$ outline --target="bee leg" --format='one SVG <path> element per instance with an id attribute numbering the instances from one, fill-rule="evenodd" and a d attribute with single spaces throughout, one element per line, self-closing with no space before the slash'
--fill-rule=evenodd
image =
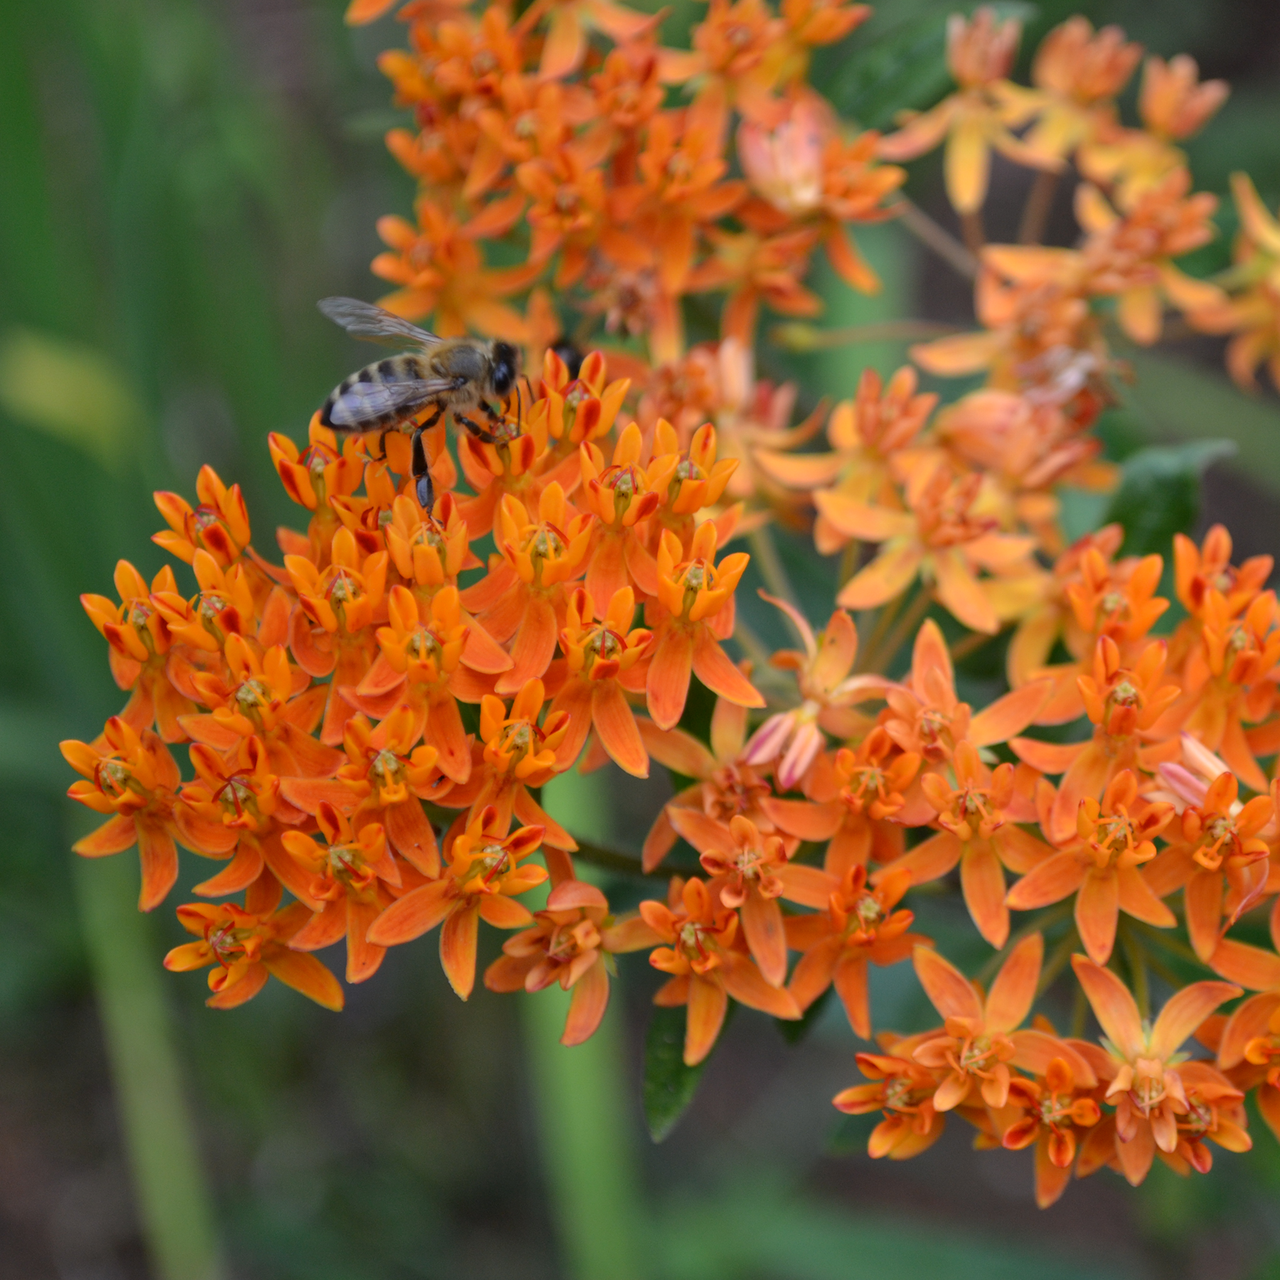
<path id="1" fill-rule="evenodd" d="M 466 427 L 470 433 L 483 443 L 492 444 L 496 443 L 496 436 L 480 427 L 477 423 L 464 415 L 455 412 L 455 421 Z"/>
<path id="2" fill-rule="evenodd" d="M 503 420 L 503 415 L 490 404 L 481 400 L 481 406 L 488 418 L 490 424 L 497 424 Z"/>
<path id="3" fill-rule="evenodd" d="M 440 420 L 444 412 L 444 406 L 436 404 L 434 413 L 421 424 L 420 430 L 433 428 Z"/>
<path id="4" fill-rule="evenodd" d="M 413 433 L 411 444 L 412 454 L 412 474 L 416 482 L 416 493 L 419 504 L 429 516 L 434 507 L 434 494 L 433 483 L 422 439 L 422 428 Z"/>
<path id="5" fill-rule="evenodd" d="M 378 441 L 379 454 L 375 456 L 370 455 L 373 461 L 382 461 L 386 459 L 386 448 L 385 444 L 386 438 L 389 432 L 386 429 L 379 434 Z"/>

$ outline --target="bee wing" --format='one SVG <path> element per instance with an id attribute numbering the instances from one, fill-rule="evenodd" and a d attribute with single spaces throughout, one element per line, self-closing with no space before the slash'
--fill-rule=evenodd
<path id="1" fill-rule="evenodd" d="M 454 381 L 446 379 L 396 381 L 392 383 L 357 382 L 335 398 L 327 416 L 335 428 L 360 431 L 382 425 L 388 417 L 407 417 L 444 392 L 453 389 Z"/>
<path id="2" fill-rule="evenodd" d="M 355 337 L 373 341 L 399 343 L 405 341 L 427 346 L 442 342 L 441 338 L 378 306 L 347 297 L 331 297 L 320 300 L 317 305 L 320 312 Z"/>

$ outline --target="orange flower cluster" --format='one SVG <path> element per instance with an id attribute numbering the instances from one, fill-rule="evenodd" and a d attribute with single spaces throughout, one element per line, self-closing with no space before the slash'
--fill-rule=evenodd
<path id="1" fill-rule="evenodd" d="M 408 318 L 432 317 L 442 335 L 474 330 L 514 341 L 544 343 L 557 337 L 559 323 L 546 296 L 526 318 L 504 300 L 540 282 L 551 282 L 562 305 L 604 320 L 609 333 L 643 337 L 655 363 L 672 362 L 685 353 L 681 299 L 709 291 L 726 293 L 723 333 L 750 346 L 761 302 L 787 315 L 814 315 L 820 302 L 802 283 L 813 250 L 822 244 L 832 265 L 856 290 L 875 291 L 879 282 L 849 235 L 848 226 L 891 216 L 885 201 L 905 179 L 902 169 L 878 163 L 876 133 L 847 134 L 830 106 L 806 82 L 811 49 L 842 40 L 870 14 L 865 4 L 786 2 L 777 14 L 762 0 L 714 0 L 684 51 L 664 48 L 656 41 L 659 20 L 607 0 L 541 0 L 516 17 L 500 2 L 473 14 L 462 6 L 406 5 L 410 50 L 387 52 L 380 63 L 417 127 L 392 129 L 387 146 L 420 187 L 415 221 L 384 217 L 378 231 L 388 247 L 373 263 L 375 273 L 399 287 L 382 304 Z M 491 268 L 480 243 L 495 238 L 519 247 L 517 264 Z M 390 5 L 353 4 L 348 20 L 366 22 Z M 734 177 L 731 128 L 738 116 L 736 154 L 744 178 Z M 686 106 L 671 104 L 673 85 L 692 95 Z"/>
<path id="2" fill-rule="evenodd" d="M 522 12 L 415 0 L 403 9 L 411 47 L 382 61 L 415 125 L 387 141 L 421 185 L 416 224 L 386 218 L 377 273 L 401 286 L 385 305 L 448 334 L 472 329 L 522 343 L 529 377 L 454 447 L 431 403 L 382 436 L 337 435 L 313 417 L 305 446 L 273 434 L 270 456 L 307 529 L 278 531 L 279 564 L 255 550 L 241 491 L 202 469 L 195 505 L 162 492 L 160 547 L 188 567 L 147 578 L 122 559 L 114 599 L 82 597 L 128 702 L 93 743 L 65 742 L 75 798 L 107 818 L 75 851 L 100 857 L 139 847 L 144 911 L 163 903 L 180 875 L 178 846 L 221 864 L 177 915 L 194 940 L 169 952 L 170 969 L 209 968 L 214 1007 L 242 1004 L 272 976 L 335 1009 L 343 988 L 314 952 L 344 942 L 348 984 L 371 978 L 387 951 L 438 929 L 442 970 L 461 999 L 474 991 L 481 922 L 508 935 L 482 980 L 492 992 L 571 990 L 564 1044 L 581 1044 L 601 1024 L 620 953 L 643 951 L 666 977 L 655 1003 L 685 1009 L 684 1064 L 707 1058 L 733 1001 L 789 1021 L 814 1018 L 831 991 L 855 1035 L 876 1044 L 838 1108 L 883 1113 L 869 1150 L 900 1160 L 926 1149 L 954 1110 L 993 1148 L 1035 1147 L 1038 1202 L 1105 1164 L 1139 1183 L 1157 1156 L 1183 1174 L 1210 1168 L 1207 1142 L 1247 1149 L 1245 1094 L 1280 1132 L 1280 627 L 1269 556 L 1234 565 L 1227 530 L 1174 539 L 1170 557 L 1126 555 L 1119 524 L 1066 544 L 1058 487 L 1112 488 L 1119 476 L 1090 429 L 1114 397 L 1108 327 L 1154 342 L 1168 303 L 1199 324 L 1232 331 L 1237 375 L 1275 356 L 1267 280 L 1280 236 L 1244 178 L 1237 182 L 1246 246 L 1234 285 L 1192 280 L 1174 261 L 1212 235 L 1213 196 L 1194 192 L 1178 142 L 1203 125 L 1226 93 L 1185 59 L 1147 60 L 1136 130 L 1121 125 L 1115 101 L 1141 58 L 1119 31 L 1073 19 L 1045 38 L 1026 89 L 1008 81 L 1020 32 L 985 9 L 948 27 L 957 92 L 886 138 L 846 134 L 806 80 L 810 49 L 846 37 L 868 14 L 863 5 L 713 0 L 685 51 L 657 44 L 658 22 L 603 0 L 537 0 Z M 1039 169 L 1041 194 L 1069 162 L 1081 171 L 1076 245 L 981 245 L 974 306 L 983 329 L 915 348 L 914 363 L 930 374 L 986 372 L 986 385 L 941 406 L 913 369 L 862 373 L 852 398 L 793 423 L 798 389 L 755 380 L 753 344 L 760 304 L 797 316 L 817 310 L 802 281 L 816 245 L 855 288 L 875 287 L 847 226 L 885 216 L 904 161 L 947 138 L 947 186 L 970 231 L 986 194 L 990 148 Z M 640 778 L 657 762 L 680 780 L 634 858 L 580 842 L 542 807 L 542 789 L 559 774 L 609 763 Z M 980 937 L 1004 959 L 988 991 L 951 966 L 915 926 L 922 886 L 954 883 Z M 876 1028 L 869 970 L 909 960 L 944 1025 L 906 1038 Z M 831 595 L 799 606 L 771 526 L 803 532 L 840 565 Z M 753 557 L 729 545 L 745 534 L 795 648 L 769 651 L 738 621 L 739 589 Z M 682 840 L 681 872 L 629 913 L 577 873 L 584 860 L 654 878 Z M 1104 1037 L 1059 1036 L 1032 1005 L 1073 973 Z M 1005 631 L 1007 691 L 973 706 L 957 660 Z M 646 344 L 576 355 L 560 331 L 561 308 Z M 684 350 L 683 299 L 723 292 L 721 341 Z M 438 496 L 424 511 L 411 472 L 421 444 Z M 716 697 L 705 741 L 688 694 L 694 678 Z M 356 0 L 350 20 L 369 21 L 392 5 Z M 1172 991 L 1152 1022 L 1151 973 Z M 1190 1060 L 1181 1048 L 1193 1033 L 1215 1059 Z M 1167 560 L 1179 611 L 1160 593 Z M 829 450 L 806 447 L 825 423 Z"/>

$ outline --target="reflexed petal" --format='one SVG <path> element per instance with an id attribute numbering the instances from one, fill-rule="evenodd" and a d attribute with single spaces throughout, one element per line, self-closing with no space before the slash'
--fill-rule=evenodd
<path id="1" fill-rule="evenodd" d="M 649 668 L 646 685 L 648 710 L 658 728 L 670 730 L 677 724 L 684 710 L 692 669 L 694 644 L 688 632 L 678 627 L 671 627 L 660 641 Z"/>
<path id="2" fill-rule="evenodd" d="M 278 950 L 272 948 L 264 957 L 263 963 L 272 976 L 332 1011 L 341 1011 L 345 1002 L 341 985 L 328 968 L 314 955 L 282 948 Z"/>
<path id="3" fill-rule="evenodd" d="M 620 687 L 613 681 L 599 681 L 592 695 L 591 708 L 595 726 L 600 741 L 612 759 L 625 771 L 633 776 L 644 778 L 649 775 L 649 759 L 634 716 Z"/>
<path id="4" fill-rule="evenodd" d="M 765 705 L 763 697 L 742 672 L 729 658 L 708 628 L 704 627 L 699 630 L 692 654 L 692 669 L 702 684 L 730 702 L 745 707 L 761 707 Z M 650 683 L 653 677 L 651 666 Z M 654 719 L 661 723 L 655 714 Z"/>
<path id="5" fill-rule="evenodd" d="M 141 858 L 142 880 L 139 901 L 139 910 L 150 911 L 162 902 L 177 879 L 179 868 L 177 850 L 173 837 L 167 830 L 140 821 L 136 824 Z"/>
<path id="6" fill-rule="evenodd" d="M 694 1066 L 703 1060 L 711 1050 L 723 1024 L 728 1004 L 727 994 L 719 983 L 695 974 L 690 977 L 686 1021 L 686 1032 L 683 1059 L 687 1066 Z"/>
<path id="7" fill-rule="evenodd" d="M 749 892 L 741 910 L 743 932 L 751 953 L 766 981 L 778 988 L 786 981 L 787 961 L 787 949 L 781 909 L 776 899 L 768 899 L 755 890 Z"/>
<path id="8" fill-rule="evenodd" d="M 445 973 L 456 994 L 464 1001 L 468 998 L 474 985 L 479 912 L 473 904 L 456 909 L 445 919 L 440 938 L 440 960 Z"/>
<path id="9" fill-rule="evenodd" d="M 388 946 L 411 941 L 438 925 L 453 907 L 456 899 L 446 896 L 449 886 L 448 881 L 434 881 L 413 890 L 386 908 L 369 930 L 369 939 L 379 945 Z"/>
<path id="10" fill-rule="evenodd" d="M 1280 988 L 1280 955 L 1243 943 L 1231 938 L 1224 938 L 1218 945 L 1209 963 L 1211 968 L 1221 976 L 1248 989 L 1266 991 Z"/>
<path id="11" fill-rule="evenodd" d="M 1134 998 L 1117 975 L 1087 957 L 1076 954 L 1072 959 L 1073 968 L 1103 1031 L 1126 1059 L 1133 1060 L 1144 1053 L 1146 1047 L 1141 1018 Z"/>
<path id="12" fill-rule="evenodd" d="M 1060 852 L 1054 854 L 1027 873 L 1010 891 L 1006 900 L 1010 907 L 1017 910 L 1033 910 L 1059 901 L 1080 889 L 1085 875 L 1084 867 L 1074 854 Z"/>
<path id="13" fill-rule="evenodd" d="M 960 877 L 963 896 L 971 916 L 982 937 L 992 946 L 998 949 L 1004 946 L 1009 934 L 1009 915 L 1005 900 L 1005 885 L 1002 865 L 989 841 L 976 840 L 969 845 L 960 861 Z"/>
<path id="14" fill-rule="evenodd" d="M 74 852 L 85 857 L 102 857 L 121 852 L 133 846 L 137 842 L 138 834 L 134 816 L 117 814 L 91 833 L 77 841 L 72 847 Z"/>
<path id="15" fill-rule="evenodd" d="M 851 1026 L 856 1035 L 864 1039 L 871 1039 L 871 1025 L 868 986 L 868 961 L 863 957 L 844 955 L 836 965 L 833 977 L 834 984 Z"/>
<path id="16" fill-rule="evenodd" d="M 573 986 L 571 999 L 561 1043 L 570 1046 L 582 1043 L 592 1035 L 598 1027 L 605 1013 L 609 997 L 609 978 L 603 960 L 597 959 L 578 979 Z"/>
<path id="17" fill-rule="evenodd" d="M 963 850 L 962 842 L 952 832 L 942 831 L 930 837 L 890 865 L 893 870 L 910 870 L 913 884 L 921 884 L 938 878 L 950 872 L 960 860 Z M 888 868 L 882 868 L 871 877 L 875 883 L 880 883 L 888 872 Z"/>
<path id="18" fill-rule="evenodd" d="M 986 1001 L 985 1019 L 988 1030 L 1007 1032 L 1021 1025 L 1030 1012 L 1035 997 L 1043 955 L 1043 937 L 1037 931 L 1021 941 L 1010 953 L 993 982 Z"/>
<path id="19" fill-rule="evenodd" d="M 1229 983 L 1209 981 L 1201 981 L 1190 985 L 1175 993 L 1165 1004 L 1155 1021 L 1150 1038 L 1151 1055 L 1162 1060 L 1172 1056 L 1193 1033 L 1200 1024 L 1223 1003 L 1242 994 L 1242 988 Z"/>
<path id="20" fill-rule="evenodd" d="M 1102 965 L 1109 959 L 1114 944 L 1119 912 L 1119 885 L 1116 873 L 1103 873 L 1099 874 L 1087 873 L 1077 895 L 1074 915 L 1083 946 L 1091 959 Z"/>
<path id="21" fill-rule="evenodd" d="M 931 948 L 918 944 L 912 954 L 914 968 L 927 996 L 944 1019 L 953 1017 L 971 1019 L 981 1024 L 983 1017 L 982 1002 L 971 983 L 952 965 Z"/>
<path id="22" fill-rule="evenodd" d="M 1269 1021 L 1280 1007 L 1280 991 L 1270 991 L 1251 997 L 1242 1003 L 1231 1015 L 1224 1030 L 1218 1052 L 1218 1066 L 1224 1070 L 1229 1070 L 1244 1061 L 1245 1048 L 1251 1040 L 1267 1034 Z"/>

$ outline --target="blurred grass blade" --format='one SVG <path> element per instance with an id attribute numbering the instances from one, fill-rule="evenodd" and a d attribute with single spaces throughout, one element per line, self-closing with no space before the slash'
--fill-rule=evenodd
<path id="1" fill-rule="evenodd" d="M 94 348 L 24 328 L 10 329 L 0 341 L 0 407 L 17 420 L 85 449 L 111 470 L 120 470 L 128 460 L 129 445 L 143 418 L 139 402 L 119 368 Z"/>
<path id="2" fill-rule="evenodd" d="M 141 1224 L 157 1280 L 219 1280 L 222 1274 L 211 1202 L 202 1167 L 195 1127 L 184 1094 L 154 931 L 136 908 L 138 877 L 136 854 L 96 859 L 72 857 L 77 900 L 94 975 L 98 1004 Z M 88 827 L 77 805 L 70 824 L 79 835 Z"/>
<path id="3" fill-rule="evenodd" d="M 543 1154 L 568 1280 L 641 1280 L 645 1275 L 639 1178 L 630 1136 L 633 1124 L 625 1083 L 627 1077 L 619 984 L 614 980 L 609 1008 L 598 1032 L 586 1043 L 568 1048 L 559 1043 L 570 998 L 557 985 L 521 999 Z M 583 838 L 606 840 L 610 837 L 603 773 L 585 776 L 572 772 L 559 776 L 542 794 L 548 813 Z M 579 868 L 583 879 L 592 878 L 587 868 Z"/>

